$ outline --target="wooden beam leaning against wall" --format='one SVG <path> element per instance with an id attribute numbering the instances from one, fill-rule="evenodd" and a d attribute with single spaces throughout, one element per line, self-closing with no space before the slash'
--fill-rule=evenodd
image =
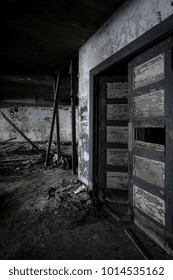
<path id="1" fill-rule="evenodd" d="M 37 152 L 41 154 L 40 150 L 39 150 L 35 144 L 22 132 L 10 119 L 1 111 L 0 112 L 5 120 L 7 120 L 8 123 L 14 128 L 15 128 L 18 133 L 27 141 L 28 141 L 28 143 L 32 145 L 33 148 L 37 150 Z"/>
<path id="2" fill-rule="evenodd" d="M 56 86 L 54 83 L 54 97 L 55 95 L 54 101 L 53 114 L 51 126 L 49 141 L 46 156 L 44 167 L 47 167 L 48 165 L 48 164 L 50 153 L 51 146 L 53 134 L 54 125 L 55 121 L 55 117 L 56 117 L 56 121 L 58 121 L 57 126 L 56 124 L 57 132 L 57 149 L 58 157 L 59 159 L 60 149 L 59 131 L 59 114 L 57 113 L 58 111 L 58 95 L 59 91 L 60 77 L 60 72 L 58 72 L 57 77 Z"/>

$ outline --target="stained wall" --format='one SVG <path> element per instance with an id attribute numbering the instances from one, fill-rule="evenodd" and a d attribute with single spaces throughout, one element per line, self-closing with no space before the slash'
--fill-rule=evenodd
<path id="1" fill-rule="evenodd" d="M 90 150 L 89 119 L 90 112 L 89 109 L 90 105 L 89 90 L 89 80 L 90 70 L 133 41 L 168 17 L 173 13 L 173 7 L 171 4 L 171 0 L 132 0 L 126 2 L 120 9 L 116 11 L 112 17 L 79 49 L 79 176 L 80 180 L 87 184 L 91 183 L 91 175 L 89 166 L 92 164 L 90 156 Z"/>

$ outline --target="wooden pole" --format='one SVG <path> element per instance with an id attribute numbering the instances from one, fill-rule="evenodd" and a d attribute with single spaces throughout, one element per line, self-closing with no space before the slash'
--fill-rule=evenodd
<path id="1" fill-rule="evenodd" d="M 35 144 L 22 132 L 10 119 L 1 111 L 0 111 L 2 115 L 12 127 L 16 129 L 20 135 L 32 145 L 32 147 L 36 149 L 38 153 L 42 154 L 41 153 L 40 151 Z"/>
<path id="2" fill-rule="evenodd" d="M 46 156 L 44 167 L 47 167 L 49 158 L 51 145 L 53 133 L 55 118 L 57 109 L 58 97 L 59 85 L 60 75 L 58 71 L 56 86 L 55 89 L 55 96 L 54 103 L 53 114 L 51 126 L 50 135 L 49 140 L 48 147 L 47 151 Z"/>
<path id="3" fill-rule="evenodd" d="M 124 229 L 124 231 L 136 247 L 141 253 L 146 260 L 152 260 L 152 257 L 147 250 L 143 245 L 139 239 L 132 230 L 127 228 L 128 229 Z"/>
<path id="4" fill-rule="evenodd" d="M 12 137 L 14 138 L 11 138 L 7 140 L 0 142 L 0 144 L 5 144 L 15 139 L 16 139 L 16 137 Z"/>
<path id="5" fill-rule="evenodd" d="M 59 119 L 59 111 L 58 104 L 59 102 L 57 97 L 56 112 L 56 129 L 57 145 L 57 155 L 59 161 L 60 158 L 60 134 Z M 54 96 L 56 96 L 56 82 L 54 77 L 53 82 L 54 92 Z"/>
<path id="6" fill-rule="evenodd" d="M 71 113 L 72 121 L 71 119 L 72 127 L 72 172 L 74 176 L 76 174 L 77 160 L 76 139 L 76 95 L 74 87 L 74 73 L 73 64 L 73 60 L 72 58 L 70 66 L 71 82 Z"/>

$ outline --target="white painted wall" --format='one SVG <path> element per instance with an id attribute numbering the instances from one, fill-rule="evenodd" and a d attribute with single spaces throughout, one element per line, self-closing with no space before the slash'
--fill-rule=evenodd
<path id="1" fill-rule="evenodd" d="M 53 109 L 50 107 L 36 106 L 28 105 L 30 106 L 24 105 L 25 106 L 19 105 L 7 105 L 9 106 L 1 107 L 1 109 L 10 120 L 30 139 L 33 141 L 48 141 L 50 133 L 51 122 L 53 113 Z M 59 107 L 60 132 L 60 142 L 71 142 L 71 108 L 67 106 Z M 3 118 L 0 113 L 0 141 L 4 141 L 10 138 L 16 137 L 16 141 L 25 141 L 21 135 Z M 54 130 L 54 135 L 53 139 L 56 140 L 56 134 Z M 15 112 L 16 107 L 18 110 L 18 112 Z M 78 121 L 77 123 L 77 130 L 78 128 Z M 12 111 L 15 114 L 11 114 Z"/>
<path id="2" fill-rule="evenodd" d="M 89 160 L 89 118 L 88 120 L 89 112 L 89 71 L 122 48 L 159 23 L 158 15 L 157 12 L 160 11 L 162 21 L 172 14 L 173 14 L 173 6 L 171 6 L 171 0 L 132 0 L 126 2 L 86 43 L 81 48 L 79 52 L 79 177 L 83 183 L 89 184 L 89 164 L 91 164 Z"/>

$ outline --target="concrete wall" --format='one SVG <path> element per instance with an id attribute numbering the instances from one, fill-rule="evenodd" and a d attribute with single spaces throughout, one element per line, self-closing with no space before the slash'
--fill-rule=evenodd
<path id="1" fill-rule="evenodd" d="M 79 144 L 79 177 L 83 182 L 87 184 L 90 182 L 89 166 L 91 163 L 89 159 L 89 138 L 90 140 L 89 130 L 89 71 L 122 48 L 159 23 L 165 19 L 173 13 L 173 6 L 171 6 L 171 0 L 132 0 L 126 2 L 84 45 L 79 52 Z M 158 12 L 160 12 L 160 17 L 159 19 Z"/>
<path id="2" fill-rule="evenodd" d="M 33 141 L 48 141 L 50 133 L 51 122 L 53 113 L 52 107 L 48 107 L 27 105 L 9 105 L 11 104 L 2 106 L 1 104 L 1 109 L 10 120 L 15 123 L 15 124 L 27 137 Z M 60 129 L 60 140 L 63 142 L 71 142 L 71 108 L 67 106 L 59 107 Z M 24 141 L 23 137 L 3 118 L 0 113 L 0 141 L 4 141 L 10 138 L 16 137 L 16 141 Z M 54 131 L 54 140 L 56 139 L 56 135 Z M 78 123 L 77 126 L 78 129 Z"/>

